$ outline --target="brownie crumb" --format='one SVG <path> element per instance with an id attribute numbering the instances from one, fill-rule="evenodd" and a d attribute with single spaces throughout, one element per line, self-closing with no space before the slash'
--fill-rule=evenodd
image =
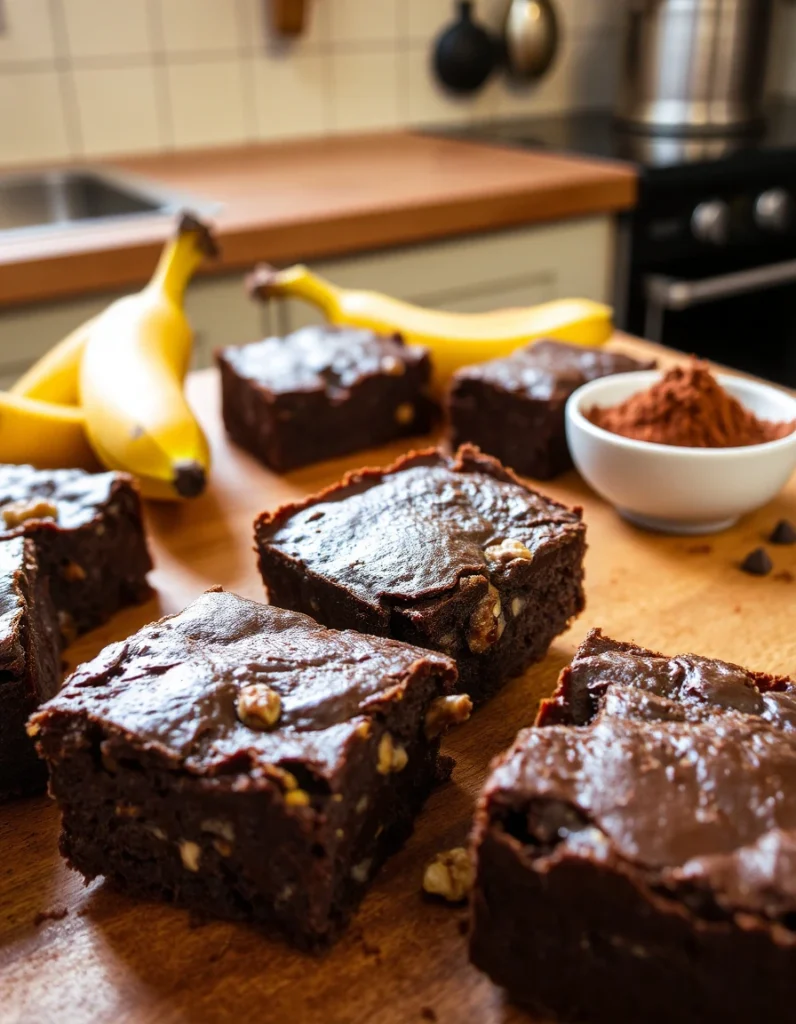
<path id="1" fill-rule="evenodd" d="M 779 521 L 769 537 L 769 541 L 774 544 L 783 545 L 792 545 L 796 544 L 796 526 L 788 520 L 784 519 Z"/>
<path id="2" fill-rule="evenodd" d="M 34 918 L 34 926 L 37 927 L 48 921 L 58 921 L 64 919 L 68 914 L 68 909 L 65 907 L 55 907 L 49 910 L 38 912 Z"/>
<path id="3" fill-rule="evenodd" d="M 431 1007 L 426 1006 L 421 1008 L 420 1015 L 422 1020 L 432 1022 L 436 1022 L 439 1020 L 435 1010 Z"/>
<path id="4" fill-rule="evenodd" d="M 769 574 L 773 568 L 773 564 L 767 552 L 762 548 L 757 548 L 748 554 L 741 564 L 740 568 L 745 572 L 752 575 L 764 576 Z"/>
<path id="5" fill-rule="evenodd" d="M 784 582 L 790 583 L 796 580 L 796 575 L 792 572 L 788 570 L 783 570 L 774 574 L 773 579 Z"/>
<path id="6" fill-rule="evenodd" d="M 693 544 L 686 548 L 686 552 L 692 554 L 707 554 L 712 553 L 713 549 L 712 545 L 708 543 L 702 543 L 698 544 Z"/>

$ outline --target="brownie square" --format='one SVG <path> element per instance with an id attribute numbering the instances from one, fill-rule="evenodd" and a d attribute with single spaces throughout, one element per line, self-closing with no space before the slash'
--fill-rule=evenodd
<path id="1" fill-rule="evenodd" d="M 112 472 L 92 474 L 79 470 L 37 470 L 29 466 L 2 464 L 0 468 L 0 539 L 23 535 L 32 538 L 36 546 L 41 571 L 48 577 L 51 595 L 60 617 L 65 636 L 86 631 L 106 621 L 120 607 L 146 599 L 150 592 L 145 576 L 152 566 L 142 523 L 140 498 L 132 478 L 126 474 Z"/>
<path id="2" fill-rule="evenodd" d="M 307 464 L 381 445 L 400 437 L 429 433 L 436 407 L 429 395 L 431 365 L 426 349 L 405 345 L 400 336 L 380 336 L 368 330 L 313 325 L 283 337 L 272 337 L 246 346 L 225 348 L 215 355 L 221 374 L 223 420 L 231 438 L 273 470 L 281 473 Z"/>
<path id="3" fill-rule="evenodd" d="M 445 653 L 457 660 L 462 690 L 478 702 L 491 695 L 507 678 L 519 674 L 545 654 L 551 642 L 584 607 L 582 562 L 585 550 L 585 529 L 579 509 L 569 509 L 531 490 L 501 464 L 466 445 L 451 457 L 436 449 L 411 454 L 384 470 L 368 469 L 346 476 L 340 483 L 304 501 L 261 515 L 254 524 L 260 569 L 272 604 L 308 612 L 327 625 L 387 636 Z"/>
<path id="4" fill-rule="evenodd" d="M 60 651 L 58 627 L 55 610 L 50 599 L 47 582 L 39 571 L 34 543 L 22 537 L 0 540 L 0 801 L 44 790 L 47 776 L 45 765 L 37 758 L 33 742 L 26 733 L 27 718 L 38 706 L 56 693 L 60 680 Z"/>
<path id="5" fill-rule="evenodd" d="M 796 683 L 694 655 L 667 657 L 593 632 L 564 671 L 555 697 L 540 710 L 540 727 L 522 731 L 513 747 L 495 763 L 478 806 L 473 838 L 477 862 L 470 958 L 518 1002 L 540 1014 L 574 1021 L 696 1024 L 791 1020 L 796 987 Z"/>
<path id="6" fill-rule="evenodd" d="M 298 944 L 310 948 L 333 938 L 363 894 L 379 865 L 410 833 L 416 813 L 446 766 L 438 761 L 439 735 L 448 724 L 469 714 L 469 700 L 450 695 L 457 677 L 454 662 L 393 641 L 327 630 L 308 617 L 216 590 L 207 592 L 182 612 L 153 623 L 76 670 L 59 695 L 33 718 L 40 750 L 50 766 L 51 788 L 63 814 L 62 853 L 88 879 L 102 874 L 132 894 L 173 900 L 200 911 L 279 928 Z"/>
<path id="7" fill-rule="evenodd" d="M 460 369 L 454 375 L 446 398 L 453 445 L 471 442 L 523 475 L 541 479 L 549 479 L 569 469 L 572 464 L 566 440 L 564 411 L 567 400 L 576 389 L 587 382 L 607 375 L 655 368 L 655 360 L 640 361 L 608 350 L 554 341 L 540 341 L 526 346 L 507 357 Z"/>

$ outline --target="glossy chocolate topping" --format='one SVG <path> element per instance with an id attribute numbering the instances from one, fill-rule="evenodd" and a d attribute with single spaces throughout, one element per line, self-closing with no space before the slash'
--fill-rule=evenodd
<path id="1" fill-rule="evenodd" d="M 405 346 L 399 336 L 380 336 L 368 330 L 322 326 L 309 326 L 284 337 L 273 337 L 244 346 L 224 348 L 222 356 L 239 376 L 252 380 L 274 393 L 305 391 L 320 391 L 332 398 L 339 396 L 365 377 L 384 374 L 397 375 L 426 358 L 426 349 Z"/>
<path id="2" fill-rule="evenodd" d="M 654 361 L 639 361 L 628 356 L 598 348 L 555 341 L 541 341 L 522 348 L 507 357 L 464 368 L 457 372 L 455 380 L 483 380 L 509 391 L 539 401 L 547 401 L 558 398 L 563 400 L 579 386 L 594 379 L 612 374 L 654 368 Z"/>
<path id="3" fill-rule="evenodd" d="M 452 660 L 390 640 L 326 629 L 307 616 L 250 601 L 223 591 L 208 591 L 180 613 L 147 626 L 124 642 L 113 644 L 70 676 L 59 695 L 47 705 L 44 714 L 78 713 L 129 736 L 137 746 L 155 747 L 181 767 L 210 774 L 239 769 L 241 757 L 255 765 L 300 761 L 320 773 L 332 773 L 348 747 L 367 739 L 356 728 L 391 701 L 400 699 L 415 680 L 436 674 L 450 690 L 456 677 Z M 272 730 L 251 729 L 239 719 L 236 704 L 242 687 L 263 683 L 279 695 L 282 713 Z"/>
<path id="4" fill-rule="evenodd" d="M 258 539 L 302 564 L 308 571 L 347 588 L 366 601 L 411 600 L 439 594 L 455 587 L 461 577 L 505 572 L 506 562 L 488 558 L 484 551 L 504 541 L 518 541 L 534 557 L 584 529 L 578 511 L 563 506 L 527 488 L 492 459 L 465 445 L 454 458 L 435 451 L 410 456 L 385 471 L 365 471 L 303 505 L 285 507 L 273 516 L 262 517 L 257 526 Z"/>
<path id="5" fill-rule="evenodd" d="M 26 560 L 25 541 L 23 537 L 0 540 L 0 670 L 18 670 L 21 661 L 24 657 L 24 650 L 20 633 L 20 628 L 24 612 L 24 600 L 19 581 L 20 574 L 24 573 Z"/>
<path id="6" fill-rule="evenodd" d="M 52 470 L 38 470 L 30 466 L 0 464 L 0 512 L 10 504 L 34 504 L 39 501 L 52 503 L 57 508 L 57 519 L 29 518 L 21 525 L 9 528 L 0 517 L 0 538 L 21 534 L 44 524 L 49 528 L 74 529 L 90 523 L 113 496 L 114 489 L 131 479 L 125 474 L 110 472 L 91 474 L 78 469 Z"/>
<path id="7" fill-rule="evenodd" d="M 586 726 L 552 725 L 523 731 L 488 783 L 488 801 L 521 810 L 537 803 L 568 807 L 579 823 L 557 831 L 558 853 L 614 861 L 618 858 L 645 872 L 647 881 L 660 894 L 679 899 L 698 914 L 745 911 L 773 918 L 796 910 L 796 683 L 749 672 L 736 666 L 691 655 L 667 658 L 628 644 L 617 644 L 594 632 L 562 675 L 557 698 L 540 713 L 540 722 L 573 721 L 572 707 Z"/>

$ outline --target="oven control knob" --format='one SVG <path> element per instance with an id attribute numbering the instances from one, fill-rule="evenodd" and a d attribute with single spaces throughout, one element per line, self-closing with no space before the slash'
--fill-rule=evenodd
<path id="1" fill-rule="evenodd" d="M 702 202 L 694 209 L 691 220 L 691 227 L 693 235 L 698 241 L 715 245 L 725 245 L 729 239 L 730 229 L 730 207 L 724 200 L 715 199 Z"/>
<path id="2" fill-rule="evenodd" d="M 761 193 L 755 201 L 754 212 L 755 221 L 758 227 L 763 230 L 776 233 L 784 233 L 791 225 L 793 214 L 793 202 L 788 192 L 781 188 L 772 188 Z"/>

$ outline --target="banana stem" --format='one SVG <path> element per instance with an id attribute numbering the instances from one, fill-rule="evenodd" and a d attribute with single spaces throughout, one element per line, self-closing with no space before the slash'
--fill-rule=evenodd
<path id="1" fill-rule="evenodd" d="M 181 304 L 187 284 L 205 257 L 205 253 L 200 244 L 200 239 L 195 231 L 183 231 L 170 241 L 163 251 L 148 287 L 155 291 L 164 292 L 175 304 Z"/>
<path id="2" fill-rule="evenodd" d="M 315 274 L 303 265 L 297 265 L 281 270 L 276 270 L 266 265 L 260 265 L 250 276 L 248 285 L 250 294 L 263 298 L 282 297 L 300 298 L 319 308 L 330 319 L 339 304 L 340 289 L 324 278 Z"/>

